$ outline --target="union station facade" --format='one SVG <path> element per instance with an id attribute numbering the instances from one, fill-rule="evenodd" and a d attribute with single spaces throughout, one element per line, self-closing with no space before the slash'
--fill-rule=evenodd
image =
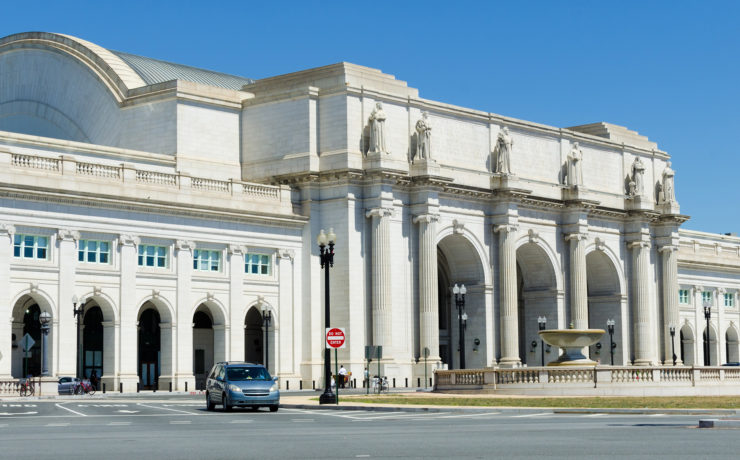
<path id="1" fill-rule="evenodd" d="M 42 373 L 41 316 L 50 316 L 47 353 L 49 375 L 97 374 L 112 388 L 197 388 L 214 361 L 241 360 L 265 363 L 285 388 L 323 386 L 324 288 L 316 238 L 322 228 L 337 234 L 330 289 L 331 326 L 346 328 L 347 344 L 338 359 L 356 378 L 363 375 L 366 345 L 383 346 L 382 375 L 414 383 L 425 374 L 424 349 L 429 350 L 428 369 L 461 367 L 461 339 L 466 368 L 536 366 L 557 359 L 558 350 L 542 350 L 537 332 L 544 317 L 548 328 L 602 328 L 613 320 L 614 365 L 674 365 L 698 366 L 740 361 L 740 237 L 681 230 L 688 217 L 680 213 L 669 156 L 643 134 L 605 122 L 565 128 L 553 127 L 424 99 L 404 82 L 373 68 L 341 63 L 256 81 L 115 51 L 66 35 L 33 32 L 11 35 L 0 40 L 0 380 Z M 611 365 L 609 334 L 587 351 L 591 358 Z M 466 287 L 464 307 L 455 305 L 454 285 Z M 24 353 L 26 335 L 35 343 Z"/>

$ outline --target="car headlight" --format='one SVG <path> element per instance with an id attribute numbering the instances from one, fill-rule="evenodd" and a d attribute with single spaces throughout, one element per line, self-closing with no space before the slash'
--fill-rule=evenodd
<path id="1" fill-rule="evenodd" d="M 228 387 L 230 391 L 240 393 L 242 392 L 242 389 L 239 387 L 235 385 L 231 384 L 229 384 Z"/>
<path id="2" fill-rule="evenodd" d="M 279 387 L 278 382 L 275 382 L 270 388 L 270 392 L 274 392 L 279 390 Z"/>

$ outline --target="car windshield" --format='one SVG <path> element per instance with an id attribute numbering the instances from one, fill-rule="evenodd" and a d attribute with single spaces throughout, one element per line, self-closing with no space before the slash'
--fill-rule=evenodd
<path id="1" fill-rule="evenodd" d="M 230 381 L 266 380 L 270 380 L 270 376 L 266 369 L 261 367 L 231 367 L 227 369 L 227 379 Z"/>

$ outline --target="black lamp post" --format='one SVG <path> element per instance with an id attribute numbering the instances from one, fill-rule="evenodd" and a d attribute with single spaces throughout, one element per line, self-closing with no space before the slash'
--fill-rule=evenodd
<path id="1" fill-rule="evenodd" d="M 331 227 L 327 235 L 322 228 L 316 240 L 320 249 L 320 258 L 321 266 L 325 271 L 325 327 L 327 330 L 330 326 L 330 287 L 329 270 L 333 265 L 334 251 L 334 247 L 336 240 L 336 235 Z M 319 400 L 319 404 L 336 404 L 337 400 L 331 388 L 331 373 L 330 362 L 331 358 L 330 349 L 324 344 L 325 349 L 324 358 L 324 375 L 325 389 Z M 324 330 L 322 336 L 326 335 Z"/>
<path id="2" fill-rule="evenodd" d="M 538 317 L 538 327 L 539 331 L 542 331 L 546 329 L 546 317 L 544 316 L 540 316 L 542 317 Z M 544 342 L 541 337 L 541 366 L 544 366 Z"/>
<path id="3" fill-rule="evenodd" d="M 49 332 L 51 316 L 48 312 L 44 311 L 40 315 L 39 319 L 41 323 L 42 355 L 42 363 L 41 376 L 49 376 L 48 363 L 48 349 L 47 344 L 48 342 L 47 337 Z"/>
<path id="4" fill-rule="evenodd" d="M 612 319 L 608 319 L 607 322 L 607 327 L 610 337 L 610 346 L 611 364 L 613 367 L 614 363 L 614 350 L 616 347 L 616 345 L 613 340 L 613 337 L 615 325 L 615 321 Z"/>
<path id="5" fill-rule="evenodd" d="M 76 378 L 82 378 L 80 354 L 80 331 L 82 318 L 84 317 L 84 300 L 77 309 L 78 299 L 75 294 L 72 299 L 73 305 L 73 314 L 77 321 L 77 342 L 76 355 L 77 359 L 76 366 Z"/>
<path id="6" fill-rule="evenodd" d="M 271 322 L 272 318 L 271 311 L 263 305 L 262 308 L 262 314 L 264 330 L 263 341 L 264 341 L 265 357 L 265 367 L 269 374 L 269 329 Z"/>
<path id="7" fill-rule="evenodd" d="M 705 366 L 710 366 L 710 352 L 709 348 L 710 344 L 710 329 L 711 307 L 711 302 L 705 302 L 703 307 L 706 321 L 705 343 L 704 352 L 704 360 Z"/>
<path id="8" fill-rule="evenodd" d="M 677 357 L 675 353 L 675 336 L 676 328 L 674 325 L 670 325 L 669 328 L 669 332 L 671 337 L 672 353 L 672 357 L 673 365 L 675 366 L 677 361 Z"/>
<path id="9" fill-rule="evenodd" d="M 463 283 L 459 288 L 456 283 L 453 288 L 453 292 L 455 296 L 455 302 L 458 310 L 459 330 L 460 365 L 460 369 L 465 369 L 465 348 L 464 331 L 466 327 L 467 315 L 464 309 L 465 307 L 465 296 L 467 289 Z"/>

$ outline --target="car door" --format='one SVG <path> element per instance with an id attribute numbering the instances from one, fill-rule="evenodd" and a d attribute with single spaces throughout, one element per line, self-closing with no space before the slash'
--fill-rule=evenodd
<path id="1" fill-rule="evenodd" d="M 217 363 L 212 369 L 209 375 L 208 375 L 206 384 L 208 397 L 210 401 L 215 401 L 216 399 L 213 394 L 219 394 L 216 384 L 216 377 L 218 374 L 219 370 L 222 366 Z M 218 398 L 220 401 L 220 396 Z"/>

